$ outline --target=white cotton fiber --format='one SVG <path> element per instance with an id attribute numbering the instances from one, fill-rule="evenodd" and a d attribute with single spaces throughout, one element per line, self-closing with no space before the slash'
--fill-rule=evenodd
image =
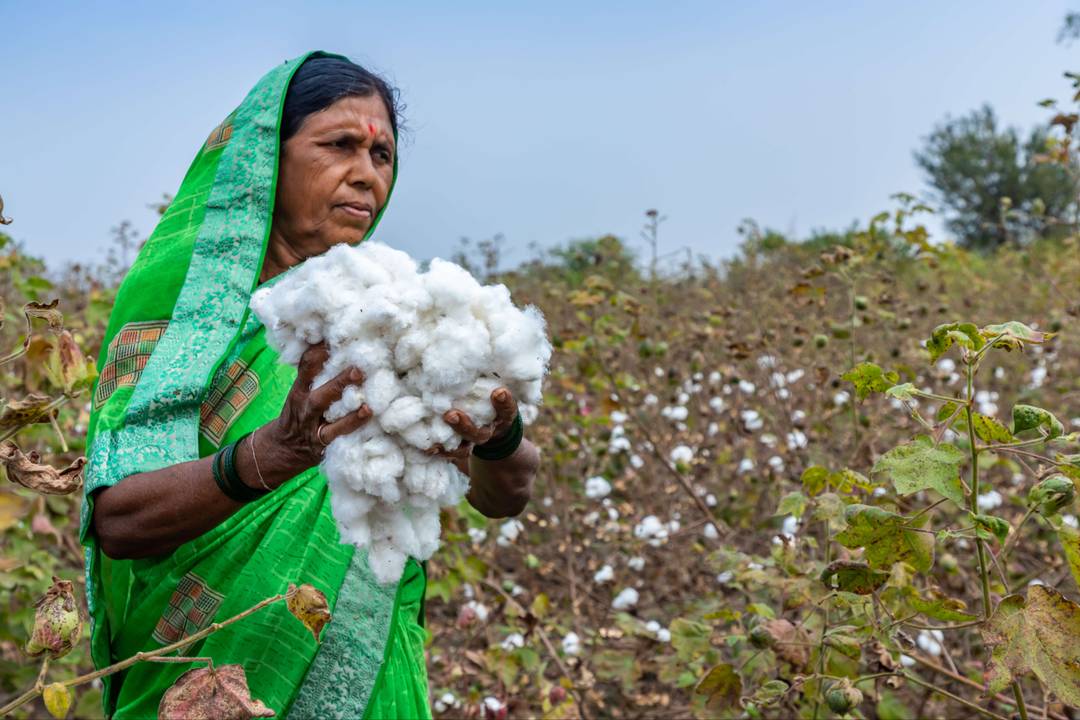
<path id="1" fill-rule="evenodd" d="M 350 367 L 359 367 L 367 375 L 362 385 L 349 385 L 324 415 L 332 423 L 367 404 L 374 418 L 354 433 L 334 439 L 327 449 L 322 467 L 331 492 L 331 506 L 343 541 L 369 549 L 369 564 L 380 583 L 397 582 L 408 556 L 425 560 L 439 548 L 439 507 L 458 504 L 468 490 L 468 478 L 447 460 L 424 452 L 438 444 L 453 450 L 462 440 L 441 417 L 449 409 L 461 410 L 479 427 L 495 419 L 490 393 L 501 385 L 511 389 L 526 424 L 536 419 L 551 350 L 542 315 L 535 307 L 516 308 L 504 285 L 481 286 L 466 270 L 436 258 L 422 274 L 409 255 L 372 241 L 356 247 L 341 244 L 293 269 L 284 279 L 253 294 L 250 307 L 267 328 L 267 339 L 283 362 L 295 365 L 309 345 L 326 340 L 330 356 L 311 387 L 322 385 Z M 520 525 L 504 526 L 499 539 L 512 542 Z"/>

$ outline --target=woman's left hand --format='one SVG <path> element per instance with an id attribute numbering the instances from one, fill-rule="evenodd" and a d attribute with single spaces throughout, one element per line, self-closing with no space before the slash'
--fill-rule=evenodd
<path id="1" fill-rule="evenodd" d="M 477 426 L 467 414 L 457 409 L 448 410 L 442 418 L 462 437 L 461 446 L 454 450 L 447 450 L 438 444 L 427 452 L 448 459 L 471 479 L 467 498 L 470 504 L 488 518 L 501 518 L 515 516 L 523 511 L 531 496 L 533 482 L 540 464 L 539 450 L 527 439 L 523 438 L 517 449 L 509 456 L 500 460 L 473 459 L 471 452 L 474 445 L 500 438 L 509 431 L 518 412 L 517 403 L 508 388 L 498 387 L 491 393 L 491 401 L 495 411 L 495 420 L 490 424 Z"/>
<path id="2" fill-rule="evenodd" d="M 478 426 L 469 415 L 460 410 L 452 409 L 444 413 L 443 419 L 463 439 L 458 448 L 449 451 L 440 443 L 429 449 L 428 454 L 450 459 L 466 473 L 468 468 L 461 468 L 461 461 L 467 462 L 473 446 L 482 444 L 505 435 L 510 429 L 518 410 L 517 403 L 509 389 L 505 387 L 500 387 L 491 392 L 491 401 L 496 415 L 492 423 Z"/>

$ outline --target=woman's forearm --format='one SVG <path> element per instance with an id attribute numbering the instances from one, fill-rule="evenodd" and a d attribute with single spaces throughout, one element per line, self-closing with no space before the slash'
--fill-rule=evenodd
<path id="1" fill-rule="evenodd" d="M 471 505 L 487 517 L 500 518 L 515 516 L 522 512 L 531 496 L 533 482 L 540 463 L 540 452 L 529 440 L 523 440 L 514 453 L 505 459 L 494 461 L 484 460 L 473 455 L 469 456 L 468 474 L 471 481 L 467 498 Z"/>
<path id="2" fill-rule="evenodd" d="M 96 493 L 92 524 L 104 554 L 114 558 L 144 558 L 168 554 L 181 545 L 216 527 L 239 509 L 242 505 L 224 495 L 213 479 L 211 465 L 213 455 L 153 471 L 136 474 Z M 258 456 L 258 467 L 269 487 L 276 487 L 302 471 L 287 451 L 274 441 L 265 426 L 256 433 L 254 449 Z M 236 456 L 237 471 L 243 483 L 261 489 L 252 453 L 250 436 L 238 446 Z"/>

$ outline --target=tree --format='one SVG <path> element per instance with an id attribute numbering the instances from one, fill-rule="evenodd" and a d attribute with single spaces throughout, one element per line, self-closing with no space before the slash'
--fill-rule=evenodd
<path id="1" fill-rule="evenodd" d="M 1039 157 L 1046 150 L 1047 129 L 1035 128 L 1024 142 L 1015 128 L 999 128 L 993 109 L 985 105 L 965 117 L 945 120 L 927 137 L 923 148 L 915 153 L 916 162 L 924 170 L 938 202 L 946 209 L 946 225 L 957 237 L 958 243 L 970 249 L 991 250 L 1005 243 L 1019 243 L 1049 235 L 1053 228 L 1073 217 L 1079 189 L 1077 167 L 1041 162 Z"/>

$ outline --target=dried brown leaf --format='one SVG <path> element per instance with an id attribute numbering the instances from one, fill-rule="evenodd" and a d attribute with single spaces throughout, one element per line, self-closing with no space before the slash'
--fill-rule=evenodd
<path id="1" fill-rule="evenodd" d="M 275 712 L 260 701 L 251 697 L 243 667 L 237 663 L 216 667 L 203 667 L 190 670 L 181 675 L 162 697 L 158 711 L 158 720 L 249 720 L 253 718 L 275 717 Z"/>
<path id="2" fill-rule="evenodd" d="M 310 584 L 303 584 L 298 587 L 291 583 L 287 592 L 286 603 L 289 611 L 311 631 L 316 641 L 318 641 L 322 629 L 331 619 L 331 614 L 328 608 L 328 602 L 324 594 Z"/>
<path id="3" fill-rule="evenodd" d="M 55 299 L 49 303 L 30 302 L 25 304 L 23 310 L 29 322 L 29 318 L 37 318 L 45 320 L 48 324 L 51 331 L 55 333 L 60 333 L 63 329 L 63 316 L 61 312 L 56 309 L 59 303 L 59 299 Z"/>
<path id="4" fill-rule="evenodd" d="M 49 421 L 47 407 L 52 400 L 49 396 L 36 393 L 30 393 L 21 400 L 9 401 L 0 414 L 0 430 L 7 430 L 13 428 L 36 423 Z"/>
<path id="5" fill-rule="evenodd" d="M 42 494 L 61 495 L 73 493 L 82 487 L 82 469 L 86 463 L 86 457 L 78 458 L 68 466 L 60 470 L 39 462 L 40 456 L 33 451 L 28 455 L 23 454 L 15 444 L 9 441 L 0 444 L 0 465 L 4 466 L 9 478 L 14 482 Z"/>

